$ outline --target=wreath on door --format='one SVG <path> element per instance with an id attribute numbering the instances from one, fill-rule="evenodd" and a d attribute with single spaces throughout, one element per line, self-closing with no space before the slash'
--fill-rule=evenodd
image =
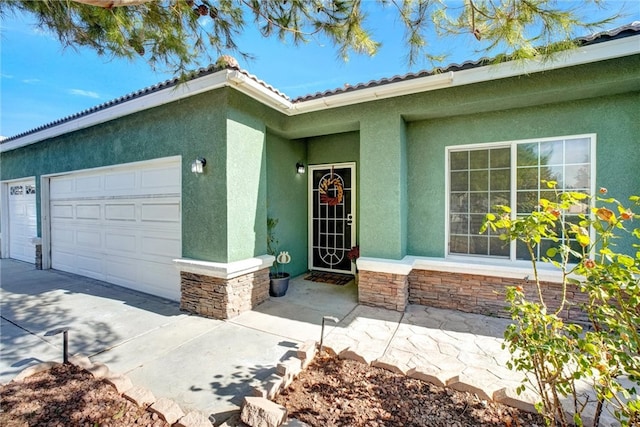
<path id="1" fill-rule="evenodd" d="M 339 176 L 335 176 L 332 172 L 331 174 L 322 178 L 319 184 L 320 201 L 329 205 L 330 206 L 337 206 L 342 202 L 343 198 L 343 186 L 341 178 Z M 335 191 L 335 196 L 329 196 L 329 190 L 333 188 Z"/>

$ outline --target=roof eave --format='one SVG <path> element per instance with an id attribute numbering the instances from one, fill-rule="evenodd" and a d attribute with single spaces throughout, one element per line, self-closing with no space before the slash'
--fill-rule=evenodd
<path id="1" fill-rule="evenodd" d="M 542 72 L 633 55 L 640 53 L 640 35 L 636 35 L 601 43 L 587 45 L 568 51 L 560 52 L 546 59 L 539 59 L 515 61 L 480 66 L 457 71 L 446 71 L 441 74 L 436 74 L 380 85 L 335 94 L 331 94 L 317 98 L 293 103 L 293 109 L 287 113 L 293 115 L 312 112 L 324 109 L 351 105 L 369 101 L 396 97 L 412 93 L 418 93 L 450 87 L 459 86 Z"/>
<path id="2" fill-rule="evenodd" d="M 103 123 L 138 112 L 192 96 L 201 93 L 226 86 L 228 75 L 234 70 L 225 69 L 175 86 L 171 86 L 161 90 L 94 112 L 79 117 L 62 123 L 56 126 L 52 126 L 11 140 L 0 144 L 0 153 L 16 149 L 55 137 Z"/>
<path id="3" fill-rule="evenodd" d="M 446 71 L 442 73 L 408 79 L 332 94 L 308 100 L 293 102 L 241 70 L 227 69 L 197 78 L 176 86 L 169 87 L 68 121 L 0 144 L 0 152 L 9 151 L 47 139 L 92 126 L 204 92 L 224 87 L 231 87 L 267 106 L 290 116 L 411 94 L 529 74 L 579 65 L 632 55 L 640 53 L 640 34 L 599 43 L 589 44 L 570 51 L 561 52 L 550 58 L 543 60 L 512 61 L 493 65 L 485 65 L 457 71 Z"/>

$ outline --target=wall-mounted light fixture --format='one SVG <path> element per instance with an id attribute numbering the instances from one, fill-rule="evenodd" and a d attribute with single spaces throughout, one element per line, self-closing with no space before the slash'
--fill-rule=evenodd
<path id="1" fill-rule="evenodd" d="M 191 167 L 191 171 L 196 174 L 202 174 L 204 170 L 204 166 L 206 165 L 206 159 L 204 158 L 197 158 L 192 162 Z"/>
<path id="2" fill-rule="evenodd" d="M 296 172 L 299 174 L 304 174 L 305 172 L 305 167 L 304 163 L 300 162 L 299 162 L 297 163 L 296 164 Z"/>

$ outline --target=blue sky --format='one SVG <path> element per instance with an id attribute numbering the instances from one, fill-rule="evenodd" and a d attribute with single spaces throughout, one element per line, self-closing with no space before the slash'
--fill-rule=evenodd
<path id="1" fill-rule="evenodd" d="M 0 48 L 0 135 L 12 136 L 173 77 L 170 73 L 155 72 L 141 59 L 134 61 L 101 57 L 89 50 L 63 49 L 54 36 L 37 30 L 28 16 L 7 16 L 1 21 Z M 339 59 L 336 50 L 331 44 L 316 40 L 298 47 L 272 39 L 263 39 L 250 25 L 238 41 L 242 50 L 252 54 L 257 58 L 250 61 L 239 60 L 240 66 L 291 97 L 332 89 L 348 84 L 354 84 L 431 68 L 433 64 L 423 62 L 409 69 L 405 57 L 407 52 L 403 40 L 402 28 L 390 11 L 375 9 L 369 27 L 383 46 L 375 57 L 353 55 L 346 63 Z M 431 43 L 438 52 L 448 53 L 449 57 L 441 65 L 478 59 L 478 55 L 474 52 L 475 38 L 444 39 Z M 606 5 L 607 11 L 617 12 L 621 10 L 624 14 L 612 27 L 640 20 L 640 1 L 607 0 Z M 595 9 L 584 9 L 587 16 L 602 12 Z"/>

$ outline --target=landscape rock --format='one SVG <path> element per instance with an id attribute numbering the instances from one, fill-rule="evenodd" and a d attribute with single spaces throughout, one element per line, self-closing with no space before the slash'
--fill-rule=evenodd
<path id="1" fill-rule="evenodd" d="M 124 392 L 123 396 L 133 402 L 139 406 L 148 406 L 152 404 L 157 400 L 151 391 L 143 387 L 139 386 L 134 386 Z"/>
<path id="2" fill-rule="evenodd" d="M 178 422 L 173 425 L 173 427 L 211 427 L 215 421 L 213 421 L 201 412 L 193 411 L 185 415 L 184 417 L 180 418 Z"/>
<path id="3" fill-rule="evenodd" d="M 128 376 L 121 374 L 110 374 L 103 379 L 113 386 L 120 395 L 132 388 L 133 386 L 132 382 Z"/>
<path id="4" fill-rule="evenodd" d="M 105 364 L 98 362 L 92 364 L 89 368 L 85 369 L 92 374 L 94 378 L 99 379 L 105 378 L 106 376 L 110 375 L 110 370 Z"/>
<path id="5" fill-rule="evenodd" d="M 69 357 L 68 361 L 69 363 L 82 369 L 88 370 L 88 368 L 92 366 L 92 362 L 90 361 L 89 357 L 79 354 Z"/>
<path id="6" fill-rule="evenodd" d="M 181 408 L 172 400 L 165 398 L 160 398 L 148 408 L 157 414 L 171 425 L 180 419 L 185 416 L 185 415 Z"/>
<path id="7" fill-rule="evenodd" d="M 287 416 L 287 412 L 286 408 L 267 399 L 256 397 L 245 397 L 242 408 L 241 415 L 241 420 L 245 423 L 252 427 L 277 427 L 283 424 Z"/>

